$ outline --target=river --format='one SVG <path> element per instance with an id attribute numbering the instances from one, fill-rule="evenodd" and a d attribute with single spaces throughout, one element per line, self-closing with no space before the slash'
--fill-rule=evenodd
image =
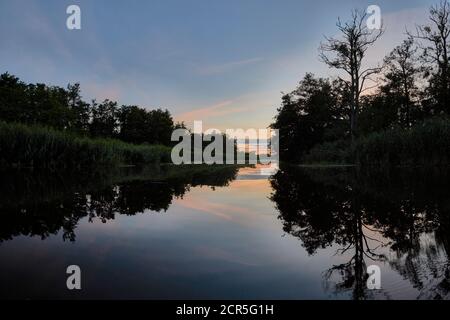
<path id="1" fill-rule="evenodd" d="M 354 168 L 302 168 L 294 166 L 283 166 L 274 173 L 266 168 L 248 168 L 198 171 L 188 174 L 172 170 L 99 174 L 58 176 L 23 172 L 5 174 L 0 184 L 0 298 L 60 299 L 241 299 L 450 299 L 450 180 L 447 171 L 440 169 L 395 170 L 388 172 L 363 172 Z M 66 284 L 68 265 L 78 265 L 81 271 L 81 290 L 68 290 Z M 370 264 L 380 267 L 381 290 L 367 289 L 367 268 Z"/>

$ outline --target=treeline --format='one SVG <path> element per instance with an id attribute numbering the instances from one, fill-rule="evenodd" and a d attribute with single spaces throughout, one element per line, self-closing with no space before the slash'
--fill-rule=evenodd
<path id="1" fill-rule="evenodd" d="M 185 135 L 191 144 L 189 159 L 193 162 L 196 147 L 204 162 L 202 153 L 209 146 L 215 159 L 225 159 L 228 144 L 232 146 L 235 158 L 239 155 L 236 139 L 225 135 L 193 133 L 185 127 L 184 123 L 175 123 L 169 111 L 160 109 L 148 110 L 137 106 L 123 105 L 119 106 L 117 102 L 107 99 L 100 103 L 95 100 L 88 103 L 81 98 L 80 84 L 69 85 L 65 88 L 40 84 L 26 84 L 13 75 L 6 73 L 0 75 L 0 167 L 33 167 L 57 169 L 73 168 L 78 169 L 99 165 L 131 165 L 151 163 L 171 162 L 170 148 L 179 142 L 170 140 L 175 129 L 184 129 Z M 216 150 L 213 146 L 223 146 Z M 220 143 L 215 139 L 222 139 Z M 195 139 L 201 143 L 194 143 Z"/>
<path id="2" fill-rule="evenodd" d="M 418 25 L 414 31 L 408 31 L 405 40 L 391 51 L 378 65 L 367 65 L 366 57 L 372 46 L 384 34 L 384 26 L 377 30 L 369 30 L 366 25 L 366 12 L 354 11 L 350 20 L 346 22 L 338 21 L 337 25 L 340 37 L 326 38 L 319 48 L 321 60 L 337 72 L 334 78 L 319 78 L 308 72 L 294 91 L 283 95 L 281 105 L 271 127 L 280 130 L 280 152 L 282 161 L 301 162 L 318 162 L 385 163 L 385 152 L 395 153 L 399 151 L 397 143 L 408 140 L 402 147 L 406 148 L 412 137 L 427 132 L 434 136 L 427 136 L 427 145 L 415 146 L 414 152 L 403 150 L 404 155 L 411 157 L 409 163 L 426 162 L 428 150 L 433 149 L 437 152 L 450 149 L 450 140 L 447 124 L 450 111 L 450 2 L 442 1 L 439 5 L 431 7 L 429 11 L 429 23 L 425 25 Z M 381 141 L 386 141 L 394 134 L 396 142 L 380 148 Z M 401 164 L 408 158 L 399 156 L 396 164 Z M 420 161 L 414 161 L 414 157 L 421 157 Z M 417 131 L 414 135 L 410 131 Z"/>
<path id="3" fill-rule="evenodd" d="M 173 129 L 184 125 L 175 123 L 169 111 L 161 109 L 149 110 L 135 106 L 123 105 L 119 106 L 117 102 L 106 99 L 100 103 L 95 100 L 88 102 L 82 100 L 80 84 L 69 84 L 66 89 L 58 86 L 50 86 L 43 84 L 26 84 L 18 78 L 5 72 L 0 77 L 0 120 L 11 123 L 19 123 L 29 125 L 38 125 L 93 138 L 101 138 L 118 139 L 132 144 L 171 145 L 170 137 Z"/>

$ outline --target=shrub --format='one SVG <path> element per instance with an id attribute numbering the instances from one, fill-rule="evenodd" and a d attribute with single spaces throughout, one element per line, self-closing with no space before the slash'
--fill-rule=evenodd
<path id="1" fill-rule="evenodd" d="M 347 164 L 352 162 L 349 146 L 351 141 L 343 140 L 336 140 L 338 141 L 324 143 L 316 146 L 311 149 L 307 155 L 303 157 L 303 162 L 310 164 Z"/>

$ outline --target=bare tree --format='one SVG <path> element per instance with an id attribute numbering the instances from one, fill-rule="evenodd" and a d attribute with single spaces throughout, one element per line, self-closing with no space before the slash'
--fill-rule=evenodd
<path id="1" fill-rule="evenodd" d="M 416 39 L 423 52 L 422 58 L 426 63 L 431 64 L 436 70 L 434 82 L 437 90 L 436 94 L 437 102 L 442 110 L 448 109 L 449 77 L 449 73 L 450 29 L 450 4 L 448 0 L 442 0 L 439 5 L 431 6 L 429 13 L 430 24 L 426 25 L 416 26 L 416 33 L 406 32 L 411 36 Z"/>
<path id="2" fill-rule="evenodd" d="M 338 18 L 337 26 L 341 34 L 341 38 L 326 37 L 326 42 L 321 44 L 320 49 L 320 59 L 330 67 L 342 70 L 348 75 L 345 79 L 341 79 L 350 92 L 350 128 L 352 140 L 353 140 L 357 130 L 357 121 L 360 110 L 360 96 L 365 91 L 375 87 L 375 85 L 367 86 L 367 81 L 375 81 L 371 77 L 381 71 L 381 67 L 363 68 L 363 61 L 369 48 L 380 38 L 384 31 L 382 26 L 378 29 L 369 30 L 366 23 L 367 14 L 356 10 L 352 12 L 352 19 L 344 23 Z"/>

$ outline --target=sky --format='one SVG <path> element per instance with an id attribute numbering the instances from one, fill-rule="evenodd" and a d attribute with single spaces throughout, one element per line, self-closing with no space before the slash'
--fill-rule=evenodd
<path id="1" fill-rule="evenodd" d="M 405 28 L 413 29 L 414 25 L 426 22 L 430 5 L 436 4 L 439 0 L 376 0 L 372 1 L 354 0 L 162 0 L 88 0 L 82 1 L 50 0 L 0 0 L 0 74 L 7 71 L 26 82 L 37 82 L 62 86 L 77 82 L 81 84 L 83 99 L 88 100 L 93 98 L 118 100 L 119 104 L 138 105 L 147 109 L 167 108 L 177 121 L 184 121 L 189 125 L 195 120 L 202 120 L 204 129 L 215 128 L 222 130 L 229 128 L 266 128 L 272 121 L 281 100 L 281 92 L 292 91 L 307 71 L 320 76 L 335 76 L 336 72 L 327 68 L 318 58 L 318 47 L 325 36 L 337 36 L 336 22 L 339 16 L 342 20 L 348 19 L 353 8 L 365 10 L 369 5 L 378 5 L 381 9 L 383 21 L 386 31 L 382 39 L 372 48 L 367 59 L 367 65 L 380 63 L 383 57 L 405 38 Z M 66 26 L 66 8 L 74 3 L 81 8 L 81 30 L 69 30 Z"/>

